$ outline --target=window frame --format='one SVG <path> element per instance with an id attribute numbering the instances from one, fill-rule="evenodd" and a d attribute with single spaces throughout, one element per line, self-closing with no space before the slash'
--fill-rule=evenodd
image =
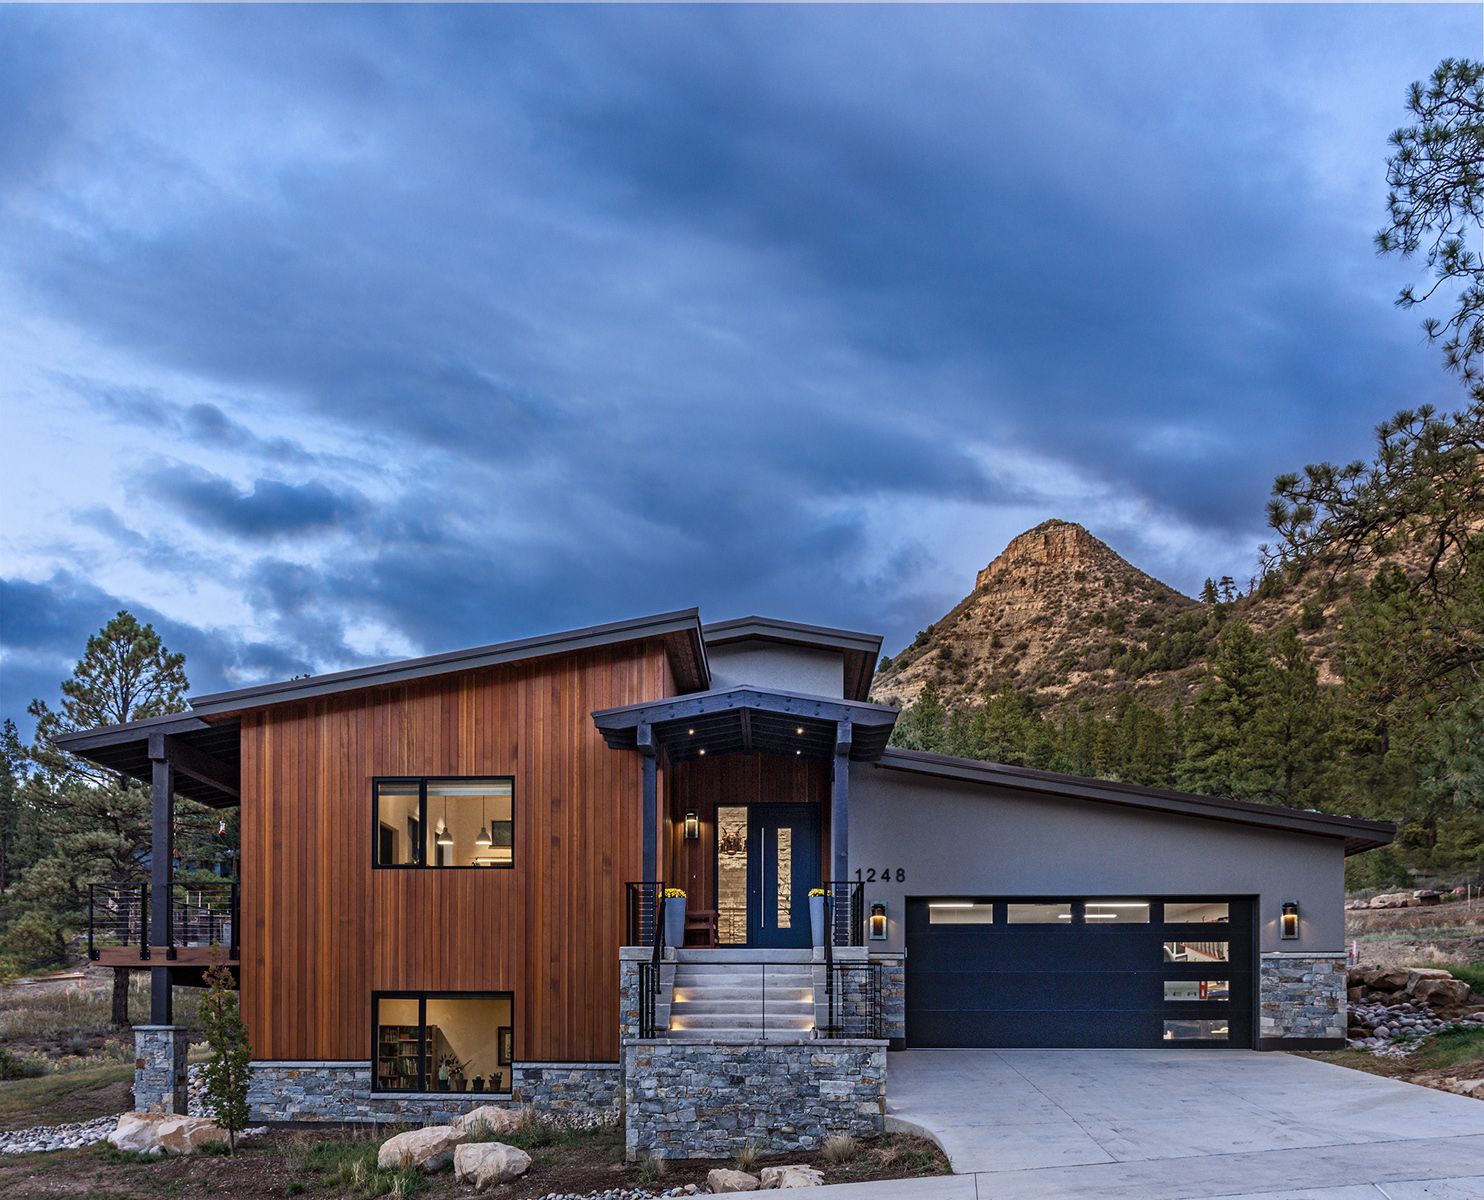
<path id="1" fill-rule="evenodd" d="M 514 1095 L 514 1068 L 518 1060 L 515 1050 L 516 1007 L 513 990 L 467 991 L 389 989 L 372 991 L 370 1003 L 370 1039 L 371 1093 L 382 1095 L 429 1096 L 479 1096 L 510 1097 Z M 511 1028 L 512 1055 L 509 1064 L 511 1075 L 511 1085 L 508 1091 L 448 1092 L 425 1088 L 413 1091 L 397 1088 L 381 1088 L 378 1082 L 379 1005 L 382 999 L 416 1000 L 418 1004 L 418 1060 L 421 1065 L 420 1076 L 431 1075 L 427 1062 L 427 1004 L 428 1000 L 497 999 L 508 998 L 510 1007 L 510 1026 L 496 1026 L 496 1057 L 498 1062 L 500 1029 Z M 482 779 L 490 776 L 476 776 L 471 778 Z"/>
<path id="2" fill-rule="evenodd" d="M 371 836 L 371 857 L 373 870 L 497 871 L 515 869 L 517 860 L 517 826 L 518 812 L 516 779 L 513 774 L 441 775 L 423 776 L 389 775 L 372 777 L 370 782 Z M 507 863 L 452 865 L 441 865 L 424 861 L 428 823 L 428 790 L 430 784 L 481 782 L 509 782 L 511 804 L 511 861 Z M 382 826 L 378 790 L 382 784 L 417 785 L 419 790 L 417 818 L 421 843 L 417 850 L 416 861 L 401 863 L 380 863 L 380 831 Z"/>

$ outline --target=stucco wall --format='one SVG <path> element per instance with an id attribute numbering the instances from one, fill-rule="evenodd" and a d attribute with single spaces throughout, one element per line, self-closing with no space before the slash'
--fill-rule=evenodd
<path id="1" fill-rule="evenodd" d="M 851 767 L 849 851 L 852 871 L 876 869 L 878 881 L 865 883 L 865 903 L 880 899 L 888 905 L 888 941 L 870 943 L 874 950 L 901 950 L 905 898 L 953 895 L 1257 895 L 1261 950 L 1336 952 L 1343 947 L 1343 851 L 1339 840 L 1269 831 L 1202 818 L 1169 816 L 1095 802 L 1028 795 L 1001 788 L 934 779 L 861 763 Z M 1301 939 L 1281 942 L 1277 928 L 1279 904 L 1290 898 L 1300 902 Z"/>
<path id="2" fill-rule="evenodd" d="M 839 698 L 844 696 L 844 660 L 842 652 L 759 642 L 739 642 L 707 648 L 707 655 L 712 677 L 712 687 L 716 689 L 750 686 Z"/>

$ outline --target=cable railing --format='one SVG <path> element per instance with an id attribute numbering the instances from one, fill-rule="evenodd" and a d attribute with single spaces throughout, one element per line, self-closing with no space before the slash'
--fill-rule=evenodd
<path id="1" fill-rule="evenodd" d="M 98 961 L 102 949 L 135 947 L 141 961 L 151 958 L 151 944 L 164 947 L 169 958 L 180 948 L 223 947 L 229 960 L 239 958 L 239 886 L 235 879 L 194 883 L 177 883 L 172 886 L 168 927 L 163 931 L 151 928 L 150 884 L 146 881 L 124 881 L 88 884 L 88 954 L 91 961 Z"/>

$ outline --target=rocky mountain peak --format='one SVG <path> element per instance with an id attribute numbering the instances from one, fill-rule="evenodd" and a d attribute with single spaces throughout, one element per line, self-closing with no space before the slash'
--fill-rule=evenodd
<path id="1" fill-rule="evenodd" d="M 1119 557 L 1111 549 L 1090 534 L 1083 526 L 1060 519 L 1050 519 L 1013 538 L 999 555 L 977 574 L 975 588 L 985 587 L 997 576 L 1020 569 L 1030 569 L 1057 564 L 1077 564 L 1104 556 Z"/>

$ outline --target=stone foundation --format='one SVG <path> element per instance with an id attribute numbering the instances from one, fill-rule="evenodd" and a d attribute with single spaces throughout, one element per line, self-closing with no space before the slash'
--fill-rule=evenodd
<path id="1" fill-rule="evenodd" d="M 885 1104 L 886 1044 L 883 1040 L 776 1042 L 633 1041 L 624 1045 L 624 1096 L 626 1151 L 631 1160 L 650 1155 L 662 1158 L 729 1158 L 748 1144 L 765 1153 L 819 1149 L 831 1134 L 842 1133 L 865 1139 L 882 1133 Z"/>
<path id="2" fill-rule="evenodd" d="M 134 1026 L 136 1053 L 134 1089 L 135 1111 L 143 1113 L 188 1114 L 187 1058 L 190 1044 L 188 1030 L 177 1026 Z"/>
<path id="3" fill-rule="evenodd" d="M 255 1062 L 248 1096 L 252 1121 L 407 1123 L 445 1123 L 481 1105 L 517 1107 L 527 1105 L 550 1112 L 615 1111 L 619 1102 L 620 1066 L 616 1063 L 517 1063 L 513 1069 L 513 1091 L 508 1095 L 478 1095 L 442 1092 L 420 1093 L 384 1093 L 371 1091 L 371 1064 L 365 1060 L 320 1062 Z"/>
<path id="4" fill-rule="evenodd" d="M 1344 1043 L 1347 1023 L 1346 998 L 1346 957 L 1344 953 L 1278 953 L 1263 953 L 1260 958 L 1259 995 L 1259 1046 L 1277 1048 L 1296 1041 Z"/>

